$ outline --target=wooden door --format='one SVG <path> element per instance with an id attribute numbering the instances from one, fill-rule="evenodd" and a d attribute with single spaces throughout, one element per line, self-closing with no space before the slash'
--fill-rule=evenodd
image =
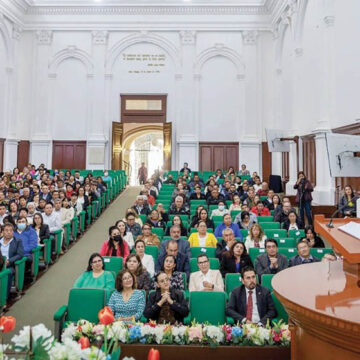
<path id="1" fill-rule="evenodd" d="M 263 181 L 269 182 L 269 178 L 272 172 L 272 158 L 271 154 L 268 150 L 268 146 L 267 142 L 262 142 L 262 173 Z"/>
<path id="2" fill-rule="evenodd" d="M 122 155 L 123 133 L 123 124 L 118 122 L 113 122 L 112 125 L 112 169 L 114 170 L 118 170 L 122 169 Z"/>
<path id="3" fill-rule="evenodd" d="M 307 178 L 312 184 L 315 188 L 316 184 L 316 152 L 315 135 L 311 134 L 310 135 L 304 136 L 300 139 L 302 139 L 303 155 L 303 170 Z"/>
<path id="4" fill-rule="evenodd" d="M 52 167 L 58 169 L 86 169 L 86 141 L 53 141 L 52 163 Z"/>
<path id="5" fill-rule="evenodd" d="M 199 146 L 200 171 L 214 171 L 219 168 L 225 170 L 227 170 L 231 165 L 237 172 L 239 165 L 239 147 L 238 143 L 230 142 L 229 143 L 223 142 L 219 143 L 213 142 L 215 143 L 200 143 Z"/>
<path id="6" fill-rule="evenodd" d="M 4 144 L 5 140 L 4 138 L 0 138 L 0 172 L 4 171 L 3 170 L 4 154 Z"/>
<path id="7" fill-rule="evenodd" d="M 163 169 L 166 170 L 171 170 L 171 164 L 172 144 L 172 122 L 168 122 L 163 124 L 163 156 L 164 160 Z"/>
<path id="8" fill-rule="evenodd" d="M 28 165 L 29 161 L 29 157 L 30 143 L 29 141 L 19 141 L 18 145 L 17 160 L 17 166 L 21 172 L 23 168 Z"/>

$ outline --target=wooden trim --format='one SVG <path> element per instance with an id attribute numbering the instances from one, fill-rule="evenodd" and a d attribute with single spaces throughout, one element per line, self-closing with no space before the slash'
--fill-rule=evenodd
<path id="1" fill-rule="evenodd" d="M 172 122 L 168 122 L 163 124 L 163 152 L 164 162 L 163 169 L 166 170 L 171 170 L 171 164 L 172 144 Z"/>
<path id="2" fill-rule="evenodd" d="M 0 169 L 1 173 L 3 171 L 4 155 L 4 148 L 5 138 L 0 138 Z"/>
<path id="3" fill-rule="evenodd" d="M 360 135 L 360 123 L 356 123 L 352 124 L 336 128 L 332 129 L 332 132 L 335 133 L 345 134 L 352 135 Z"/>
<path id="4" fill-rule="evenodd" d="M 58 140 L 54 140 L 52 146 L 52 160 L 53 168 L 62 169 L 77 169 L 81 170 L 86 168 L 86 141 L 78 141 Z M 67 148 L 72 148 L 73 148 L 72 156 L 68 156 Z"/>
<path id="5" fill-rule="evenodd" d="M 272 172 L 272 156 L 270 152 L 268 150 L 268 143 L 266 142 L 262 142 L 262 175 L 263 181 L 269 182 L 269 178 Z"/>
<path id="6" fill-rule="evenodd" d="M 284 182 L 286 183 L 288 182 L 290 177 L 289 168 L 289 152 L 282 152 L 282 177 Z"/>
<path id="7" fill-rule="evenodd" d="M 302 141 L 303 163 L 303 170 L 306 176 L 314 187 L 316 186 L 316 152 L 315 135 L 313 134 L 308 134 L 310 135 L 303 136 L 301 137 Z"/>
<path id="8" fill-rule="evenodd" d="M 122 150 L 123 138 L 123 124 L 118 122 L 112 122 L 112 170 L 118 170 L 122 169 L 122 154 L 123 148 Z"/>
<path id="9" fill-rule="evenodd" d="M 30 141 L 25 141 L 23 140 L 18 142 L 17 161 L 17 166 L 21 172 L 23 168 L 28 165 L 29 161 L 30 143 Z"/>
<path id="10" fill-rule="evenodd" d="M 167 95 L 132 95 L 120 94 L 121 114 L 121 122 L 124 123 L 166 123 L 167 99 Z M 162 104 L 162 110 L 126 110 L 125 103 L 126 105 L 126 100 L 161 100 Z"/>

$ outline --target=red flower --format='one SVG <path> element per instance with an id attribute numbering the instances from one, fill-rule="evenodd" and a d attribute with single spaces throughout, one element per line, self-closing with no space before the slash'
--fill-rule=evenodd
<path id="1" fill-rule="evenodd" d="M 160 360 L 160 355 L 159 350 L 152 348 L 151 348 L 148 354 L 148 356 L 147 360 Z"/>
<path id="2" fill-rule="evenodd" d="M 16 319 L 12 316 L 2 316 L 0 319 L 0 330 L 5 333 L 5 332 L 9 332 L 13 330 L 14 330 L 16 323 Z"/>
<path id="3" fill-rule="evenodd" d="M 78 342 L 81 346 L 81 349 L 85 349 L 89 347 L 90 347 L 90 342 L 88 337 L 82 336 L 78 341 Z"/>
<path id="4" fill-rule="evenodd" d="M 110 307 L 106 306 L 101 310 L 99 311 L 98 316 L 100 323 L 104 325 L 108 325 L 114 322 L 115 320 L 115 318 Z"/>

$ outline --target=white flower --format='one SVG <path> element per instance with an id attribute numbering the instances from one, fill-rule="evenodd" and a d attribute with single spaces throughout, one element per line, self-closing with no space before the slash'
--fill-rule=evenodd
<path id="1" fill-rule="evenodd" d="M 60 343 L 56 342 L 52 349 L 49 351 L 49 355 L 51 360 L 62 360 L 67 359 L 67 351 L 66 346 Z"/>
<path id="2" fill-rule="evenodd" d="M 83 350 L 82 351 L 81 359 L 94 360 L 106 360 L 106 356 L 104 352 L 97 348 L 93 346 Z"/>
<path id="3" fill-rule="evenodd" d="M 163 338 L 163 336 L 164 330 L 163 332 L 164 326 L 160 325 L 154 328 L 155 329 L 154 334 L 155 336 L 155 340 L 157 344 L 160 344 Z"/>
<path id="4" fill-rule="evenodd" d="M 150 326 L 151 325 L 145 325 L 141 326 L 141 335 L 142 337 L 150 335 L 154 335 L 155 333 L 155 328 Z"/>
<path id="5" fill-rule="evenodd" d="M 20 330 L 19 334 L 12 337 L 11 341 L 15 344 L 15 346 L 25 350 L 29 348 L 30 336 L 30 326 L 24 326 L 22 330 Z"/>
<path id="6" fill-rule="evenodd" d="M 114 322 L 111 327 L 108 333 L 108 339 L 115 338 L 122 342 L 123 343 L 127 342 L 126 341 L 127 328 L 124 327 L 124 323 L 122 322 Z"/>
<path id="7" fill-rule="evenodd" d="M 83 334 L 84 333 L 89 333 L 91 332 L 93 328 L 93 324 L 90 322 L 86 320 L 79 320 L 78 323 L 79 326 L 81 326 Z"/>
<path id="8" fill-rule="evenodd" d="M 81 345 L 74 341 L 69 339 L 65 339 L 64 344 L 63 344 L 65 348 L 66 353 L 66 357 L 62 358 L 65 360 L 77 360 L 81 359 L 82 349 L 81 350 Z M 52 352 L 54 348 L 50 351 Z"/>
<path id="9" fill-rule="evenodd" d="M 270 338 L 270 336 L 271 330 L 267 329 L 263 327 L 259 327 L 258 330 L 259 335 L 260 339 L 264 342 L 266 340 L 267 342 Z"/>
<path id="10" fill-rule="evenodd" d="M 0 344 L 0 359 L 3 360 L 7 360 L 8 358 L 4 353 L 9 346 L 8 344 Z"/>
<path id="11" fill-rule="evenodd" d="M 64 342 L 66 338 L 71 340 L 73 339 L 76 332 L 77 326 L 75 324 L 71 323 L 64 329 L 64 330 L 61 337 L 61 341 Z"/>
<path id="12" fill-rule="evenodd" d="M 53 340 L 54 342 L 54 338 L 52 335 L 51 331 L 46 328 L 44 324 L 39 324 L 33 327 L 32 328 L 32 334 L 33 338 L 35 341 L 41 337 L 42 337 L 43 340 L 42 345 L 44 349 L 49 350 L 52 346 Z"/>
<path id="13" fill-rule="evenodd" d="M 224 339 L 224 334 L 222 330 L 219 327 L 210 325 L 205 327 L 204 330 L 208 337 L 209 337 L 213 340 L 219 343 L 223 341 Z"/>

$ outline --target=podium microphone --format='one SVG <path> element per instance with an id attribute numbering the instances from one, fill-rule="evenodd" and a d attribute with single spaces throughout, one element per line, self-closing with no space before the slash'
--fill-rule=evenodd
<path id="1" fill-rule="evenodd" d="M 326 226 L 329 228 L 334 228 L 334 226 L 332 224 L 334 216 L 336 215 L 348 205 L 346 204 L 336 210 L 331 216 L 330 219 L 329 223 Z M 357 196 L 355 196 L 349 201 L 352 202 L 357 200 Z"/>

